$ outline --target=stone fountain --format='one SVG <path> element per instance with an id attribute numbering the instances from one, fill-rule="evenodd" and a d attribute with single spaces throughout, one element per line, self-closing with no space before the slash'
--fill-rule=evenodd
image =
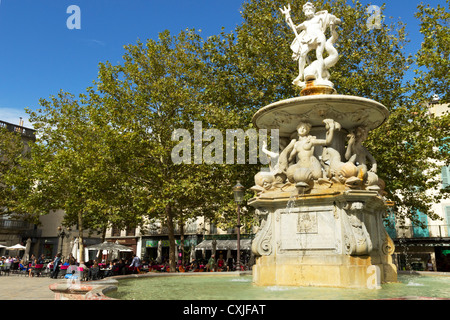
<path id="1" fill-rule="evenodd" d="M 294 60 L 298 60 L 300 75 L 292 82 L 301 89 L 300 96 L 273 103 L 258 110 L 252 120 L 258 129 L 279 129 L 280 152 L 270 152 L 264 146 L 263 150 L 271 159 L 270 171 L 255 174 L 255 196 L 248 203 L 255 208 L 260 220 L 260 227 L 253 241 L 252 250 L 257 258 L 253 270 L 253 280 L 255 284 L 265 286 L 277 285 L 288 286 L 321 286 L 355 288 L 379 288 L 381 283 L 398 281 L 396 267 L 392 262 L 393 242 L 385 230 L 382 219 L 386 212 L 383 194 L 384 183 L 377 175 L 377 162 L 363 144 L 369 131 L 382 125 L 389 115 L 387 108 L 374 100 L 360 97 L 337 94 L 328 71 L 338 60 L 337 52 L 333 45 L 337 38 L 336 26 L 342 21 L 326 11 L 315 12 L 314 5 L 308 2 L 302 7 L 307 20 L 296 26 L 290 16 L 290 6 L 280 9 L 295 35 L 291 48 Z M 316 60 L 307 65 L 307 53 L 315 50 Z M 331 37 L 326 40 L 325 31 L 330 28 Z M 328 55 L 323 58 L 324 50 Z"/>

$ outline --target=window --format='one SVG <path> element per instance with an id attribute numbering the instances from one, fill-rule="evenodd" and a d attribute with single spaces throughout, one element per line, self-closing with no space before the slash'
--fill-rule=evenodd
<path id="1" fill-rule="evenodd" d="M 126 236 L 135 236 L 136 232 L 135 234 L 135 228 L 133 227 L 134 228 L 130 227 L 127 227 L 126 232 Z"/>
<path id="2" fill-rule="evenodd" d="M 445 188 L 449 186 L 450 184 L 450 167 L 442 167 L 441 171 L 442 173 L 442 188 Z"/>
<path id="3" fill-rule="evenodd" d="M 395 216 L 393 212 L 390 212 L 388 216 L 384 221 L 385 228 L 388 234 L 391 239 L 397 238 L 397 236 L 395 226 Z"/>
<path id="4" fill-rule="evenodd" d="M 427 219 L 427 215 L 424 214 L 418 211 L 417 210 L 416 217 L 419 222 L 413 224 L 413 236 L 416 237 L 429 237 L 429 233 Z"/>
<path id="5" fill-rule="evenodd" d="M 111 232 L 111 236 L 120 236 L 121 234 L 121 230 L 118 228 L 113 226 Z"/>
<path id="6" fill-rule="evenodd" d="M 450 236 L 450 206 L 445 206 L 444 209 L 446 219 L 447 223 L 447 230 L 449 231 L 447 231 L 449 238 Z"/>

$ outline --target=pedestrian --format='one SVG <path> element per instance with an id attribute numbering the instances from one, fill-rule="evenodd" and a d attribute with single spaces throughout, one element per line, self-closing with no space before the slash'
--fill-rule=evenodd
<path id="1" fill-rule="evenodd" d="M 213 253 L 208 261 L 206 268 L 206 271 L 212 271 L 210 272 L 214 271 L 215 267 L 215 256 Z"/>
<path id="2" fill-rule="evenodd" d="M 234 262 L 232 257 L 230 255 L 227 260 L 227 271 L 233 271 L 234 269 Z"/>
<path id="3" fill-rule="evenodd" d="M 130 268 L 133 273 L 139 273 L 140 262 L 140 258 L 135 254 L 133 254 L 132 263 L 131 261 Z"/>
<path id="4" fill-rule="evenodd" d="M 53 270 L 51 276 L 51 278 L 55 279 L 57 278 L 61 262 L 61 253 L 58 253 L 55 257 L 54 261 L 53 262 Z"/>
<path id="5" fill-rule="evenodd" d="M 427 263 L 427 271 L 434 271 L 433 264 L 430 258 Z"/>

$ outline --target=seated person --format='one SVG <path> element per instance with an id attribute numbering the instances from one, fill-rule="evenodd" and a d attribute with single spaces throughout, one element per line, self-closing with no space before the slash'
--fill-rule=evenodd
<path id="1" fill-rule="evenodd" d="M 98 280 L 99 278 L 99 273 L 100 269 L 96 260 L 91 268 L 89 268 L 88 275 L 88 279 L 91 280 Z"/>
<path id="2" fill-rule="evenodd" d="M 217 261 L 217 265 L 219 270 L 217 271 L 222 271 L 224 269 L 225 263 L 225 262 L 222 255 L 221 255 Z"/>

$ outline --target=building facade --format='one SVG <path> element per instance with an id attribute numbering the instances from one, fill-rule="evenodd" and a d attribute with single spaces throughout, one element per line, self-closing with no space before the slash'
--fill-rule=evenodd
<path id="1" fill-rule="evenodd" d="M 386 227 L 389 234 L 394 241 L 396 248 L 394 256 L 394 260 L 397 264 L 399 270 L 404 270 L 408 269 L 417 270 L 427 270 L 430 262 L 433 271 L 450 272 L 450 196 L 437 203 L 433 203 L 432 208 L 433 212 L 439 216 L 440 220 L 433 220 L 421 212 L 417 212 L 416 215 L 418 222 L 414 223 L 407 219 L 402 225 L 397 222 L 394 214 L 390 213 Z M 449 104 L 440 104 L 438 97 L 434 97 L 432 101 L 427 106 L 431 115 L 439 117 L 450 112 Z M 442 182 L 441 188 L 444 188 L 450 185 L 450 167 L 442 163 L 441 166 L 441 174 L 440 178 Z M 430 190 L 429 192 L 439 192 Z"/>
<path id="2" fill-rule="evenodd" d="M 34 225 L 24 221 L 12 219 L 9 215 L 2 214 L 0 217 L 0 245 L 6 247 L 21 244 L 25 246 L 28 238 L 34 239 L 40 235 L 38 228 L 34 226 Z M 35 130 L 24 127 L 20 125 L 16 125 L 0 120 L 0 128 L 4 128 L 11 132 L 15 132 L 20 134 L 24 145 L 24 152 L 29 149 L 29 141 L 36 141 Z M 0 255 L 14 254 L 15 256 L 19 252 L 9 252 L 4 248 L 0 247 Z"/>

